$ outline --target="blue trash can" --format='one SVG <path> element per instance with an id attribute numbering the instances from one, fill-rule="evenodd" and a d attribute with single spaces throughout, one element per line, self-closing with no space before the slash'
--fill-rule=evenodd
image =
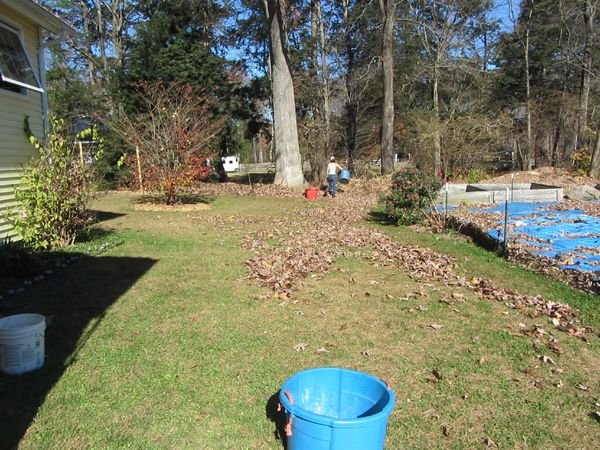
<path id="1" fill-rule="evenodd" d="M 281 389 L 279 398 L 287 417 L 286 433 L 288 450 L 383 450 L 388 419 L 395 402 L 394 392 L 383 381 L 371 375 L 351 370 L 339 368 L 316 368 L 297 373 L 285 381 Z"/>
<path id="2" fill-rule="evenodd" d="M 347 169 L 342 169 L 339 174 L 339 176 L 338 178 L 340 183 L 344 184 L 348 184 L 350 182 L 351 174 L 349 170 Z"/>

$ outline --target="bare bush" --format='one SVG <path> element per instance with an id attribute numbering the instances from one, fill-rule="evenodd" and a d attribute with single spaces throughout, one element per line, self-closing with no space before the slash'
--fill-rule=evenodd
<path id="1" fill-rule="evenodd" d="M 144 184 L 146 188 L 164 193 L 166 203 L 171 204 L 176 201 L 178 191 L 206 173 L 202 166 L 202 162 L 212 158 L 216 152 L 213 146 L 215 140 L 222 127 L 223 120 L 215 118 L 211 110 L 215 105 L 215 101 L 211 99 L 203 92 L 194 91 L 189 85 L 179 83 L 145 82 L 137 85 L 140 105 L 136 112 L 118 114 L 108 120 L 109 125 L 127 144 L 139 149 L 141 170 L 144 175 Z"/>

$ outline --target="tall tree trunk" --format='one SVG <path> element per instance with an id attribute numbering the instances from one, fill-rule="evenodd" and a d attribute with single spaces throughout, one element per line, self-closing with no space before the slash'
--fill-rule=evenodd
<path id="1" fill-rule="evenodd" d="M 316 27 L 313 30 L 313 37 L 316 44 L 315 49 L 317 53 L 317 62 L 318 66 L 317 70 L 319 74 L 318 81 L 320 85 L 320 93 L 321 95 L 319 113 L 320 120 L 324 127 L 324 135 L 321 140 L 320 149 L 316 151 L 312 173 L 313 180 L 325 180 L 326 176 L 327 162 L 328 156 L 331 156 L 331 127 L 330 123 L 331 119 L 330 94 L 329 85 L 329 75 L 327 59 L 326 37 L 321 0 L 313 0 L 313 10 Z"/>
<path id="2" fill-rule="evenodd" d="M 113 0 L 110 8 L 111 16 L 111 27 L 110 36 L 115 56 L 115 61 L 114 65 L 118 69 L 122 67 L 125 54 L 123 35 L 126 30 L 124 29 L 128 21 L 126 17 L 128 13 L 128 0 Z"/>
<path id="3" fill-rule="evenodd" d="M 578 122 L 578 136 L 579 142 L 583 145 L 587 144 L 585 136 L 587 125 L 587 121 L 590 89 L 593 65 L 593 60 L 594 30 L 594 24 L 597 2 L 593 0 L 585 0 L 583 15 L 584 16 L 585 32 L 584 50 L 580 94 L 580 104 Z"/>
<path id="4" fill-rule="evenodd" d="M 597 181 L 600 181 L 600 130 L 596 134 L 596 138 L 594 148 L 592 154 L 592 159 L 590 167 L 589 176 Z"/>
<path id="5" fill-rule="evenodd" d="M 441 150 L 441 137 L 440 122 L 439 99 L 439 74 L 438 61 L 436 60 L 433 70 L 432 91 L 432 97 L 434 116 L 433 145 L 434 154 L 433 155 L 434 174 L 437 176 L 441 174 L 442 165 Z"/>
<path id="6" fill-rule="evenodd" d="M 106 51 L 106 43 L 103 13 L 102 12 L 102 0 L 96 0 L 96 23 L 97 43 L 100 53 L 100 59 L 102 64 L 103 80 L 108 76 L 108 63 Z"/>
<path id="7" fill-rule="evenodd" d="M 532 133 L 531 104 L 531 87 L 530 72 L 529 49 L 530 25 L 534 7 L 534 0 L 531 0 L 531 7 L 525 32 L 525 40 L 523 44 L 524 53 L 525 71 L 526 99 L 526 112 L 527 116 L 526 120 L 527 132 L 527 148 L 524 156 L 523 167 L 524 170 L 531 170 L 533 166 L 534 154 Z"/>
<path id="8" fill-rule="evenodd" d="M 559 109 L 557 115 L 557 123 L 555 129 L 555 133 L 551 153 L 551 162 L 554 167 L 559 167 L 562 157 L 562 153 L 560 150 L 560 141 L 562 137 L 562 133 L 565 126 L 565 118 L 566 100 L 568 84 L 568 81 L 570 77 L 570 64 L 565 64 L 565 73 L 563 79 L 563 83 L 561 91 L 561 99 Z"/>
<path id="9" fill-rule="evenodd" d="M 344 29 L 345 51 L 347 59 L 347 64 L 345 78 L 347 96 L 346 111 L 346 139 L 347 165 L 351 170 L 353 167 L 353 159 L 356 148 L 357 122 L 358 108 L 356 94 L 356 83 L 354 77 L 355 66 L 352 33 L 352 25 L 350 21 L 349 7 L 350 8 L 349 0 L 342 0 L 344 23 Z"/>
<path id="10" fill-rule="evenodd" d="M 273 118 L 276 169 L 274 184 L 300 189 L 304 184 L 304 180 L 298 140 L 294 92 L 289 60 L 287 54 L 287 49 L 284 43 L 284 30 L 282 18 L 285 12 L 280 0 L 266 0 L 270 35 L 270 55 L 272 70 Z"/>
<path id="11" fill-rule="evenodd" d="M 387 174 L 393 172 L 394 167 L 393 162 L 393 153 L 394 149 L 393 142 L 394 120 L 394 93 L 393 70 L 394 66 L 393 45 L 393 35 L 395 20 L 395 0 L 379 0 L 379 3 L 383 26 L 382 47 L 383 79 L 384 88 L 383 93 L 382 125 L 381 142 L 381 170 L 382 174 Z"/>
<path id="12" fill-rule="evenodd" d="M 327 57 L 326 43 L 325 30 L 320 0 L 316 0 L 318 16 L 320 50 L 321 70 L 321 76 L 323 107 L 323 115 L 325 126 L 326 138 L 325 136 L 327 153 L 328 155 L 331 142 L 331 112 L 330 99 L 329 76 Z"/>
<path id="13" fill-rule="evenodd" d="M 97 85 L 96 69 L 93 57 L 94 54 L 92 46 L 91 13 L 85 1 L 81 0 L 79 2 L 81 9 L 82 31 L 85 38 L 85 49 L 84 56 L 86 57 L 87 69 L 87 75 L 91 85 Z"/>

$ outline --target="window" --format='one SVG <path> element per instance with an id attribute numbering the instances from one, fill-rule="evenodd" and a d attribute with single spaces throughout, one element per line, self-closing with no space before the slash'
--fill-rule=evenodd
<path id="1" fill-rule="evenodd" d="M 43 92 L 27 55 L 20 37 L 17 31 L 0 22 L 0 82 L 0 88 L 11 85 L 9 89 L 19 91 L 19 88 L 28 88 L 39 92 Z"/>

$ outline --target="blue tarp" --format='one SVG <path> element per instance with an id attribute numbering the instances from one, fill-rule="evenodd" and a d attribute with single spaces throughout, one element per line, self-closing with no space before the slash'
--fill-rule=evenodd
<path id="1" fill-rule="evenodd" d="M 514 229 L 508 232 L 508 242 L 514 241 L 526 243 L 537 249 L 539 255 L 550 257 L 562 263 L 561 268 L 595 272 L 600 276 L 600 218 L 588 215 L 583 210 L 572 210 L 562 211 L 553 209 L 557 202 L 535 203 L 508 202 L 508 222 L 514 225 Z M 498 229 L 488 230 L 489 235 L 503 243 L 503 218 L 498 224 Z M 505 203 L 488 209 L 477 209 L 483 212 L 501 212 L 504 218 Z"/>

